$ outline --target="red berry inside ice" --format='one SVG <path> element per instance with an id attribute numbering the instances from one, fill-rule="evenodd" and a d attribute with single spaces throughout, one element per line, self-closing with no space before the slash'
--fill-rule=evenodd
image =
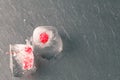
<path id="1" fill-rule="evenodd" d="M 30 53 L 32 52 L 32 48 L 28 46 L 29 47 L 25 47 L 25 52 Z"/>
<path id="2" fill-rule="evenodd" d="M 46 32 L 42 32 L 44 33 L 41 33 L 39 38 L 41 43 L 45 44 L 45 42 L 46 44 L 49 38 L 48 34 Z"/>
<path id="3" fill-rule="evenodd" d="M 26 57 L 24 60 L 24 66 L 23 67 L 25 70 L 28 69 L 32 68 L 33 64 L 32 66 L 33 59 L 29 57 Z"/>
<path id="4" fill-rule="evenodd" d="M 25 71 L 26 69 L 30 69 L 32 66 L 28 61 L 24 61 L 24 67 Z"/>

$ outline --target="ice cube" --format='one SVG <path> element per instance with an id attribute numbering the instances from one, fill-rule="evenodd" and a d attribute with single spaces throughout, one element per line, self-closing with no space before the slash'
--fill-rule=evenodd
<path id="1" fill-rule="evenodd" d="M 27 44 L 18 44 L 10 45 L 10 68 L 12 72 L 15 77 L 19 77 L 30 74 L 31 73 L 35 71 L 36 69 L 34 59 L 33 51 L 33 47 L 29 44 L 28 45 L 28 41 Z"/>
<path id="2" fill-rule="evenodd" d="M 39 26 L 35 28 L 33 32 L 32 41 L 34 48 L 36 52 L 34 53 L 37 53 L 41 55 L 41 56 L 45 58 L 49 58 L 54 57 L 58 54 L 63 50 L 63 45 L 60 35 L 58 33 L 57 29 L 55 27 L 51 26 Z"/>

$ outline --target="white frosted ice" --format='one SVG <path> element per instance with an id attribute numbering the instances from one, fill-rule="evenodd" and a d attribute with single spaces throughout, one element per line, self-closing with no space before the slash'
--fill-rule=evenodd
<path id="1" fill-rule="evenodd" d="M 62 51 L 63 49 L 63 43 L 59 34 L 58 33 L 57 29 L 55 27 L 51 26 L 39 26 L 34 29 L 32 38 L 34 47 L 37 47 L 35 46 L 39 47 L 41 53 L 39 54 L 53 55 L 55 56 L 56 55 Z M 41 33 L 42 33 L 45 32 L 47 33 L 49 37 L 48 42 L 44 44 L 39 41 L 39 37 Z"/>

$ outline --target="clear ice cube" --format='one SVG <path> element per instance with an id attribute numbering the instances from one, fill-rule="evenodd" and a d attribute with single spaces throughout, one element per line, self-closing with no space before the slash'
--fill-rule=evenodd
<path id="1" fill-rule="evenodd" d="M 36 53 L 41 55 L 43 58 L 47 58 L 48 59 L 52 57 L 54 57 L 58 54 L 63 50 L 63 43 L 59 34 L 58 33 L 57 29 L 55 27 L 49 26 L 39 26 L 35 28 L 33 32 L 32 41 L 34 48 L 36 52 L 35 51 L 35 55 Z"/>

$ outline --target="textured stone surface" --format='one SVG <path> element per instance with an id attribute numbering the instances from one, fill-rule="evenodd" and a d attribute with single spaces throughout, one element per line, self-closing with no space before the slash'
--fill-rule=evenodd
<path id="1" fill-rule="evenodd" d="M 35 27 L 40 26 L 55 26 L 58 30 L 60 34 L 62 37 L 64 45 L 64 49 L 61 56 L 58 59 L 50 61 L 51 62 L 45 61 L 40 61 L 40 69 L 33 75 L 23 79 L 21 80 L 120 80 L 120 4 L 119 6 L 120 2 L 119 0 L 0 0 L 0 78 L 3 80 L 12 80 L 12 79 L 9 68 L 9 56 L 4 53 L 9 50 L 8 49 L 9 44 L 20 43 L 24 43 L 26 42 L 24 40 L 28 37 L 32 35 L 32 32 Z M 16 78 L 14 79 L 16 80 L 20 80 L 22 79 Z"/>

